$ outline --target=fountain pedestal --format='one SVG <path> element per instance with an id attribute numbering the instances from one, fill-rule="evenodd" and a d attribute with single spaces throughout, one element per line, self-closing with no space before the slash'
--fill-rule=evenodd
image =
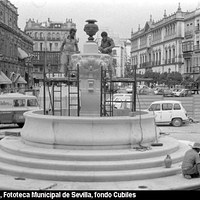
<path id="1" fill-rule="evenodd" d="M 98 48 L 97 44 L 94 42 L 87 42 L 84 46 L 84 50 L 83 54 L 76 54 L 72 55 L 72 65 L 73 69 L 77 69 L 78 66 L 79 68 L 79 74 L 81 97 L 81 103 L 80 116 L 100 116 L 100 103 L 101 77 L 101 68 L 106 69 L 112 70 L 112 66 L 110 64 L 113 58 L 109 55 L 96 52 Z"/>

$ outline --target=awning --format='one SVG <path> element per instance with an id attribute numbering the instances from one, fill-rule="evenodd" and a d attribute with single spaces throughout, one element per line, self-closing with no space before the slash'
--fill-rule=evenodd
<path id="1" fill-rule="evenodd" d="M 23 77 L 22 78 L 20 74 L 17 74 L 15 79 L 14 82 L 14 83 L 23 84 L 27 84 L 27 80 L 26 82 L 25 80 Z"/>
<path id="2" fill-rule="evenodd" d="M 12 84 L 12 82 L 1 70 L 0 73 L 0 84 Z"/>
<path id="3" fill-rule="evenodd" d="M 27 84 L 27 80 L 26 82 L 24 78 L 20 76 L 16 83 L 23 84 Z"/>
<path id="4" fill-rule="evenodd" d="M 33 74 L 33 78 L 38 79 L 43 79 L 44 77 L 45 76 L 41 73 L 36 73 L 38 74 Z"/>
<path id="5" fill-rule="evenodd" d="M 23 59 L 27 58 L 28 57 L 29 57 L 28 53 L 27 53 L 22 49 L 19 47 L 18 48 L 18 58 Z"/>

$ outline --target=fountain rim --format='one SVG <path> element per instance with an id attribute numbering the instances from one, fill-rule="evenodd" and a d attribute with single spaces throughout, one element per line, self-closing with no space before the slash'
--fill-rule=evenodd
<path id="1" fill-rule="evenodd" d="M 137 120 L 135 119 L 140 120 L 141 117 L 144 121 L 144 119 L 148 119 L 155 116 L 151 114 L 146 111 L 143 111 L 144 113 L 140 115 L 141 114 L 137 114 L 137 115 L 132 117 L 130 116 L 111 116 L 107 117 L 95 116 L 64 116 L 46 115 L 42 114 L 43 112 L 42 110 L 38 111 L 42 113 L 38 113 L 37 114 L 38 110 L 32 111 L 28 111 L 24 113 L 25 118 L 27 117 L 31 117 L 36 119 L 51 120 L 58 120 L 63 121 L 61 120 L 68 121 L 85 121 L 85 122 L 89 121 L 98 122 L 102 122 L 100 121 L 106 122 L 106 121 L 110 123 L 112 121 L 120 121 L 118 120 L 124 121 Z"/>

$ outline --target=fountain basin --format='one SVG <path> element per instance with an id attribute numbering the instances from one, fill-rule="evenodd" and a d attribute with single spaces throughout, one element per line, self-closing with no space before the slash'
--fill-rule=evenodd
<path id="1" fill-rule="evenodd" d="M 21 132 L 21 134 L 23 141 L 33 145 L 41 146 L 51 148 L 81 149 L 111 149 L 130 148 L 131 145 L 138 145 L 141 141 L 141 144 L 149 144 L 155 141 L 156 132 L 154 121 L 154 115 L 147 113 L 141 115 L 137 115 L 133 117 L 126 116 L 108 117 L 83 117 L 53 116 L 43 115 L 38 111 L 30 111 L 23 114 L 26 119 L 25 124 Z"/>

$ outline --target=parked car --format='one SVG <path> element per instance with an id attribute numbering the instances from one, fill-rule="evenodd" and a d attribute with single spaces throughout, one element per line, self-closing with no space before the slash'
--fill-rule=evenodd
<path id="1" fill-rule="evenodd" d="M 189 122 L 189 117 L 188 119 L 187 113 L 185 109 L 182 105 L 180 101 L 168 100 L 164 100 L 162 101 L 158 101 L 152 102 L 148 109 L 148 112 L 153 112 L 151 113 L 155 114 L 155 123 L 158 124 L 170 124 L 176 127 L 182 126 L 182 124 Z"/>
<path id="2" fill-rule="evenodd" d="M 160 88 L 156 88 L 154 91 L 154 94 L 157 95 L 163 95 L 164 93 L 164 89 Z"/>
<path id="3" fill-rule="evenodd" d="M 127 87 L 126 88 L 126 92 L 128 93 L 132 93 L 132 85 L 131 85 Z"/>
<path id="4" fill-rule="evenodd" d="M 122 93 L 117 93 L 113 95 L 113 100 L 112 98 L 113 103 L 113 107 L 117 109 L 119 109 L 130 108 L 131 106 L 130 104 L 132 103 L 130 102 L 132 99 L 132 94 Z M 106 102 L 108 106 L 110 102 L 110 98 L 109 97 L 106 101 Z"/>
<path id="5" fill-rule="evenodd" d="M 145 85 L 138 85 L 137 88 L 137 93 L 140 94 L 149 94 L 153 92 L 153 89 L 152 89 Z"/>
<path id="6" fill-rule="evenodd" d="M 164 89 L 163 92 L 163 96 L 166 97 L 173 97 L 174 95 L 175 94 L 171 91 L 173 90 L 168 89 Z"/>
<path id="7" fill-rule="evenodd" d="M 183 89 L 175 89 L 173 91 L 175 97 L 176 95 L 176 97 L 180 96 L 180 94 Z"/>
<path id="8" fill-rule="evenodd" d="M 188 89 L 181 89 L 179 90 L 175 92 L 174 91 L 174 96 L 178 97 L 182 97 L 191 96 L 192 95 L 192 91 Z"/>

